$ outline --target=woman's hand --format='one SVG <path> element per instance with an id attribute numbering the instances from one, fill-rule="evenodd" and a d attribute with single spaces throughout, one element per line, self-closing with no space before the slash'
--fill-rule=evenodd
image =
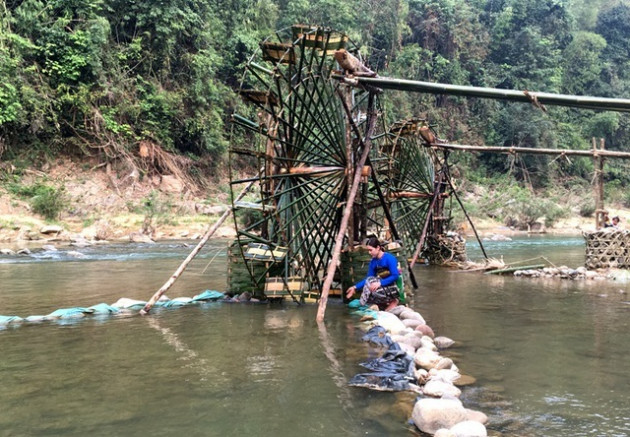
<path id="1" fill-rule="evenodd" d="M 348 288 L 346 292 L 346 298 L 349 299 L 356 291 L 356 287 L 354 286 L 352 286 Z"/>

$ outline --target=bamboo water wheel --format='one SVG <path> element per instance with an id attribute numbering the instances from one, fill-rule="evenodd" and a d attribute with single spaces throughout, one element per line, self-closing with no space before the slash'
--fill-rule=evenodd
<path id="1" fill-rule="evenodd" d="M 389 130 L 390 143 L 386 145 L 384 151 L 388 156 L 385 167 L 382 171 L 389 179 L 386 184 L 387 190 L 387 199 L 391 209 L 392 217 L 395 221 L 404 247 L 408 249 L 413 248 L 420 239 L 435 187 L 435 166 L 440 164 L 434 151 L 424 145 L 422 138 L 419 134 L 421 128 L 427 126 L 427 120 L 415 118 L 394 123 Z"/>
<path id="2" fill-rule="evenodd" d="M 332 54 L 339 48 L 354 49 L 344 34 L 323 28 L 297 25 L 278 32 L 261 43 L 259 51 L 253 55 L 248 64 L 241 85 L 240 94 L 258 110 L 257 121 L 235 115 L 234 120 L 236 126 L 256 132 L 257 142 L 241 147 L 230 148 L 231 186 L 233 193 L 253 179 L 237 177 L 236 163 L 246 161 L 261 172 L 253 177 L 258 181 L 258 191 L 245 202 L 233 203 L 238 245 L 244 259 L 250 258 L 251 246 L 257 244 L 268 250 L 268 255 L 262 254 L 257 261 L 266 265 L 266 269 L 249 269 L 254 283 L 260 283 L 260 275 L 269 277 L 274 265 L 282 264 L 284 278 L 296 276 L 303 278 L 305 289 L 317 289 L 321 286 L 322 274 L 330 259 L 335 235 L 339 228 L 341 208 L 346 199 L 349 178 L 352 174 L 356 151 L 355 143 L 343 105 L 348 104 L 355 125 L 363 126 L 366 119 L 367 91 L 348 88 L 330 77 L 336 64 Z M 276 248 L 287 249 L 281 257 L 272 255 Z"/>
<path id="3" fill-rule="evenodd" d="M 349 86 L 338 79 L 339 67 L 333 56 L 335 50 L 343 48 L 360 58 L 360 54 L 346 35 L 326 28 L 296 25 L 267 38 L 248 62 L 240 88 L 240 95 L 255 108 L 256 114 L 248 117 L 233 115 L 233 129 L 246 129 L 252 131 L 256 140 L 246 145 L 231 144 L 229 161 L 232 195 L 254 179 L 258 189 L 243 201 L 232 203 L 238 238 L 230 253 L 240 253 L 251 277 L 254 294 L 266 294 L 282 280 L 285 292 L 294 298 L 303 291 L 320 290 L 341 223 L 342 211 L 349 197 L 349 189 L 356 172 L 361 172 L 361 183 L 345 238 L 346 250 L 351 250 L 370 233 L 393 238 L 397 234 L 407 252 L 417 244 L 435 188 L 435 155 L 422 139 L 420 131 L 428 126 L 425 120 L 415 119 L 397 123 L 387 130 L 378 108 L 378 99 L 373 89 Z M 365 141 L 373 143 L 367 165 L 356 170 Z M 259 169 L 259 174 L 239 177 L 244 162 L 246 167 Z M 242 278 L 232 274 L 235 288 L 242 289 Z M 303 288 L 288 285 L 297 277 L 303 280 Z M 400 228 L 400 232 L 391 234 L 392 228 Z M 260 289 L 262 282 L 267 284 L 265 291 Z"/>

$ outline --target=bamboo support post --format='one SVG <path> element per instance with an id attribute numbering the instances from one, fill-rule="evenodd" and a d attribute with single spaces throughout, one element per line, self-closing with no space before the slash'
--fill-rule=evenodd
<path id="1" fill-rule="evenodd" d="M 343 240 L 348 224 L 350 215 L 353 210 L 353 205 L 359 186 L 361 179 L 361 171 L 367 160 L 371 146 L 371 134 L 375 124 L 376 116 L 374 112 L 374 95 L 370 92 L 368 104 L 368 127 L 363 149 L 359 161 L 355 167 L 355 172 L 348 200 L 345 206 L 339 230 L 335 239 L 335 244 L 331 261 L 327 267 L 327 271 L 320 298 L 318 310 L 316 319 L 318 323 L 324 321 L 325 312 L 330 289 L 340 256 Z M 347 117 L 351 118 L 351 114 L 350 110 L 343 99 L 342 100 Z"/>
<path id="2" fill-rule="evenodd" d="M 488 257 L 484 247 L 472 220 L 468 214 L 451 181 L 450 175 L 447 175 L 447 180 L 457 201 L 460 206 L 470 225 L 473 231 L 478 242 L 485 259 L 488 260 Z"/>
<path id="3" fill-rule="evenodd" d="M 595 205 L 595 228 L 599 229 L 605 226 L 605 222 L 604 217 L 606 212 L 604 208 L 604 193 L 603 172 L 604 162 L 603 153 L 605 145 L 603 137 L 600 140 L 600 148 L 598 151 L 596 138 L 592 137 L 592 149 L 594 173 L 593 182 Z"/>
<path id="4" fill-rule="evenodd" d="M 354 122 L 349 113 L 345 123 L 346 158 L 347 172 L 346 179 L 347 177 L 347 186 L 350 187 L 353 181 L 353 159 L 352 161 L 353 153 L 352 154 L 353 148 L 350 124 Z M 355 232 L 355 225 L 354 212 L 349 216 L 348 227 L 348 231 L 349 237 L 348 242 L 348 246 L 351 251 L 354 246 Z M 351 98 L 352 94 L 349 87 L 344 87 L 343 91 L 339 93 L 342 97 L 345 107 L 350 108 L 352 103 Z M 347 200 L 349 204 L 349 199 L 350 193 L 349 191 Z"/>
<path id="5" fill-rule="evenodd" d="M 410 263 L 410 268 L 413 268 L 421 251 L 425 241 L 429 223 L 433 215 L 433 210 L 439 196 L 440 192 L 440 186 L 442 182 L 443 176 L 443 172 L 441 172 L 434 186 L 434 192 L 432 200 L 428 210 L 426 219 L 423 228 L 420 239 L 413 254 L 412 259 Z"/>
<path id="6" fill-rule="evenodd" d="M 195 248 L 193 250 L 164 285 L 153 295 L 140 312 L 141 315 L 145 315 L 149 313 L 152 308 L 160 298 L 174 283 L 184 271 L 187 266 L 203 247 L 209 239 L 230 214 L 232 212 L 232 208 L 228 208 L 214 225 L 209 228 Z M 234 203 L 242 199 L 255 182 L 250 182 L 240 193 Z"/>

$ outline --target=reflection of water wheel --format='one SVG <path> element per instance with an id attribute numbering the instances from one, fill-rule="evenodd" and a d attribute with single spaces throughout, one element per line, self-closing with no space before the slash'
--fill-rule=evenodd
<path id="1" fill-rule="evenodd" d="M 348 179 L 355 157 L 344 101 L 350 109 L 354 123 L 360 125 L 365 121 L 364 98 L 368 94 L 342 85 L 331 77 L 335 63 L 332 53 L 341 46 L 351 50 L 347 37 L 340 33 L 317 27 L 294 26 L 262 42 L 259 51 L 249 62 L 241 85 L 241 95 L 258 109 L 258 122 L 238 116 L 233 117 L 236 125 L 256 132 L 259 141 L 239 148 L 232 143 L 230 155 L 232 193 L 238 192 L 253 179 L 258 181 L 258 196 L 233 204 L 239 245 L 245 259 L 254 242 L 262 263 L 284 265 L 284 278 L 296 275 L 306 280 L 310 288 L 319 288 L 339 229 L 341 210 L 347 195 Z M 235 163 L 245 161 L 261 170 L 254 178 L 238 178 Z M 269 276 L 269 269 L 256 274 Z"/>

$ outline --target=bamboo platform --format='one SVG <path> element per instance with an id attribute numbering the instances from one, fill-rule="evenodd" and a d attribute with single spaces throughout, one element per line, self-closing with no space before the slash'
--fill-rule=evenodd
<path id="1" fill-rule="evenodd" d="M 587 269 L 610 268 L 630 269 L 630 231 L 623 229 L 606 228 L 601 230 L 582 234 L 586 241 L 586 255 L 585 266 Z"/>

